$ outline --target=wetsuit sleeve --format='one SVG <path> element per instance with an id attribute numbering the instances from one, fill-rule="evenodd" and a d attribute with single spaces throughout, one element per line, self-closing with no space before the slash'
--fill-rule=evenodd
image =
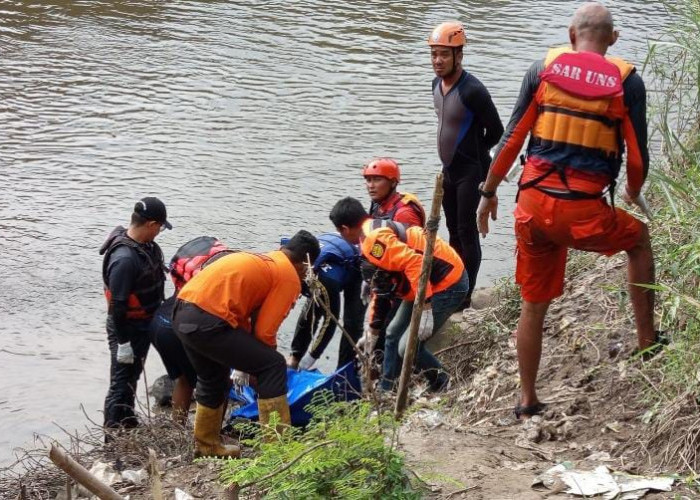
<path id="1" fill-rule="evenodd" d="M 254 329 L 255 335 L 257 339 L 274 348 L 277 346 L 277 332 L 282 322 L 292 307 L 300 292 L 300 285 L 289 280 L 282 280 L 274 286 L 263 302 L 259 310 Z"/>
<path id="2" fill-rule="evenodd" d="M 623 121 L 622 130 L 627 152 L 627 181 L 630 193 L 634 195 L 639 193 L 647 176 L 649 167 L 649 158 L 647 142 L 646 97 L 646 90 L 642 78 L 635 72 L 626 79 L 624 85 L 624 97 L 627 113 Z"/>
<path id="3" fill-rule="evenodd" d="M 535 97 L 540 81 L 539 75 L 544 70 L 544 62 L 540 61 L 533 64 L 526 73 L 521 84 L 521 89 L 505 132 L 497 146 L 491 166 L 491 171 L 495 176 L 504 177 L 508 172 L 521 150 L 525 141 L 537 118 L 537 106 Z"/>
<path id="4" fill-rule="evenodd" d="M 123 247 L 115 250 L 111 256 L 107 272 L 107 279 L 110 296 L 109 310 L 114 324 L 116 336 L 120 344 L 127 343 L 130 339 L 130 329 L 127 320 L 128 303 L 137 275 L 138 270 L 135 264 L 130 249 Z"/>
<path id="5" fill-rule="evenodd" d="M 475 87 L 475 92 L 469 101 L 469 106 L 474 112 L 483 126 L 484 130 L 483 142 L 487 149 L 490 149 L 498 143 L 504 131 L 503 125 L 497 110 L 493 102 L 491 95 L 483 84 L 480 84 Z"/>

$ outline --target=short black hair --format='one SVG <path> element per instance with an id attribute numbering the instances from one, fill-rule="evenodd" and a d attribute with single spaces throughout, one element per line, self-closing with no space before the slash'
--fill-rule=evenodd
<path id="1" fill-rule="evenodd" d="M 139 227 L 143 226 L 151 220 L 149 220 L 135 212 L 132 212 L 131 217 L 131 225 L 136 226 L 134 227 Z"/>
<path id="2" fill-rule="evenodd" d="M 307 255 L 312 265 L 320 254 L 320 246 L 316 237 L 306 230 L 300 230 L 294 235 L 284 247 L 286 249 L 291 253 L 290 258 L 293 263 L 303 263 L 307 262 Z"/>
<path id="3" fill-rule="evenodd" d="M 338 201 L 331 210 L 329 217 L 333 224 L 337 227 L 345 226 L 353 228 L 361 224 L 369 215 L 358 199 L 350 197 L 346 197 Z"/>

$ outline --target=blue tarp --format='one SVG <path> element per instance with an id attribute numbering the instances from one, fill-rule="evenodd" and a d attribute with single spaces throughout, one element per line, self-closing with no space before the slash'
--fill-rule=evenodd
<path id="1" fill-rule="evenodd" d="M 322 390 L 331 390 L 335 396 L 336 400 L 343 401 L 350 401 L 360 397 L 361 389 L 360 381 L 354 363 L 350 362 L 332 374 L 326 375 L 317 370 L 299 371 L 287 369 L 287 378 L 288 390 L 287 397 L 289 402 L 292 424 L 296 426 L 304 426 L 309 422 L 311 415 L 303 410 L 310 402 L 315 392 Z M 258 420 L 257 395 L 253 388 L 246 386 L 239 392 L 232 388 L 230 392 L 230 398 L 245 405 L 231 412 L 230 418 L 244 418 L 252 420 Z"/>

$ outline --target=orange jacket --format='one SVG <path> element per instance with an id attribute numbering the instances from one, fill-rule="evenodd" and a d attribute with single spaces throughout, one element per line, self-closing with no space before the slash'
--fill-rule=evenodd
<path id="1" fill-rule="evenodd" d="M 391 227 L 378 227 L 385 221 L 375 220 L 368 220 L 363 225 L 364 238 L 361 243 L 361 250 L 363 257 L 380 269 L 399 274 L 399 286 L 396 291 L 397 296 L 405 300 L 414 300 L 417 291 L 426 241 L 424 230 L 415 226 L 406 228 L 399 223 L 395 225 L 405 230 L 405 238 Z M 464 266 L 457 252 L 439 237 L 436 237 L 434 249 L 433 264 L 426 292 L 427 298 L 450 287 L 458 281 L 464 270 Z"/>
<path id="2" fill-rule="evenodd" d="M 278 328 L 301 292 L 301 284 L 296 270 L 286 255 L 281 251 L 274 251 L 264 254 L 257 254 L 242 252 L 229 255 L 221 258 L 205 268 L 191 279 L 179 292 L 178 299 L 193 303 L 203 310 L 225 320 L 233 327 L 251 331 L 251 316 L 256 315 L 254 336 L 266 344 L 276 348 L 277 341 L 276 337 Z"/>

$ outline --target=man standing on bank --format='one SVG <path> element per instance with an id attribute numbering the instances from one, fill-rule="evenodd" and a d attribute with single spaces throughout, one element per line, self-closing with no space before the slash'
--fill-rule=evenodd
<path id="1" fill-rule="evenodd" d="M 481 250 L 476 221 L 476 210 L 479 202 L 478 185 L 484 180 L 491 160 L 490 149 L 497 144 L 504 130 L 499 115 L 488 91 L 478 79 L 462 67 L 463 53 L 466 37 L 462 24 L 453 20 L 438 25 L 427 40 L 431 50 L 431 61 L 436 76 L 432 84 L 435 111 L 438 118 L 437 140 L 438 152 L 443 168 L 444 197 L 442 202 L 449 236 L 449 243 L 459 254 L 467 270 L 470 289 L 463 307 L 469 307 L 481 261 Z"/>
<path id="2" fill-rule="evenodd" d="M 219 434 L 228 391 L 231 368 L 257 378 L 258 403 L 260 422 L 267 425 L 271 412 L 279 412 L 281 424 L 290 424 L 290 412 L 287 400 L 287 368 L 284 356 L 277 351 L 277 330 L 301 292 L 301 283 L 306 275 L 308 262 L 314 262 L 320 253 L 318 240 L 307 231 L 300 231 L 280 250 L 262 254 L 240 252 L 222 257 L 199 272 L 179 292 L 173 313 L 173 327 L 197 373 L 197 405 L 194 430 L 196 456 L 240 456 L 240 449 L 236 446 L 222 444 Z"/>
<path id="3" fill-rule="evenodd" d="M 136 385 L 143 368 L 143 361 L 149 349 L 149 322 L 164 299 L 165 266 L 162 251 L 154 240 L 163 229 L 171 229 L 165 206 L 157 197 L 145 197 L 135 204 L 128 230 L 119 225 L 110 234 L 100 250 L 103 260 L 103 275 L 104 291 L 108 304 L 108 314 L 106 326 L 111 357 L 110 374 L 110 385 L 104 406 L 104 428 L 132 428 L 138 424 L 134 411 Z"/>
<path id="4" fill-rule="evenodd" d="M 485 183 L 480 187 L 481 199 L 478 211 L 479 230 L 485 236 L 488 232 L 488 218 L 496 219 L 498 201 L 495 191 L 520 151 L 528 135 L 527 161 L 519 184 L 519 195 L 514 215 L 517 244 L 516 281 L 520 286 L 523 300 L 517 331 L 517 346 L 521 383 L 521 399 L 515 409 L 516 417 L 538 415 L 546 407 L 536 396 L 535 385 L 541 354 L 543 321 L 551 300 L 562 294 L 568 247 L 609 255 L 622 251 L 627 252 L 629 291 L 635 317 L 639 349 L 648 349 L 660 341 L 653 322 L 654 291 L 635 285 L 655 282 L 652 250 L 647 226 L 623 210 L 607 203 L 603 195 L 606 188 L 612 194 L 621 165 L 625 144 L 627 152 L 627 182 L 622 197 L 629 203 L 640 204 L 639 197 L 648 169 L 645 84 L 632 65 L 619 58 L 604 56 L 618 38 L 610 12 L 598 2 L 587 2 L 576 11 L 569 28 L 570 47 L 550 50 L 545 59 L 535 62 L 525 75 L 519 96 L 506 132 L 498 148 Z"/>

